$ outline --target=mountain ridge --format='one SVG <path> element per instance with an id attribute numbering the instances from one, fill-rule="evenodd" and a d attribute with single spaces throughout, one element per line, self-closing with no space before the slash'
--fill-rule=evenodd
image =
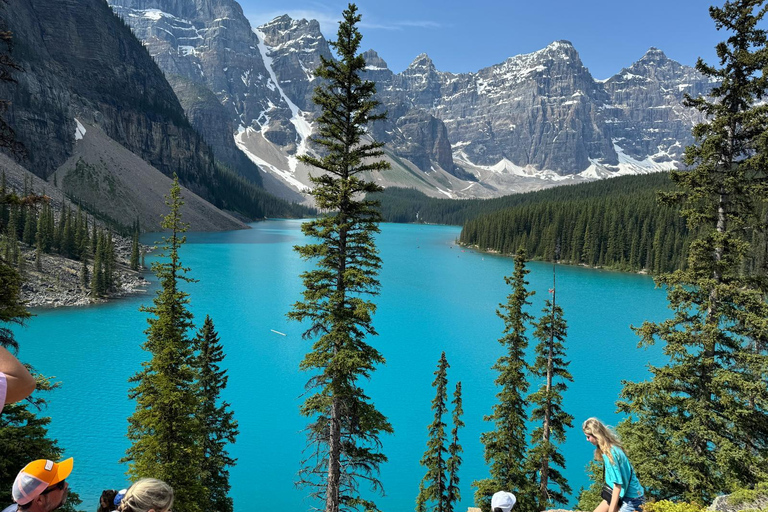
<path id="1" fill-rule="evenodd" d="M 689 128 L 702 117 L 682 107 L 683 93 L 706 94 L 712 85 L 692 69 L 668 59 L 661 51 L 652 47 L 643 57 L 607 80 L 594 80 L 571 42 L 560 39 L 535 52 L 507 57 L 503 62 L 468 73 L 440 72 L 426 53 L 420 53 L 402 73 L 394 73 L 373 49 L 364 52 L 369 61 L 365 76 L 377 83 L 377 96 L 390 118 L 369 128 L 373 137 L 386 143 L 393 162 L 407 174 L 415 168 L 447 188 L 431 186 L 421 189 L 430 194 L 457 197 L 488 197 L 559 184 L 680 167 L 683 148 L 693 142 Z M 318 109 L 311 102 L 320 55 L 329 57 L 331 52 L 316 20 L 295 20 L 285 14 L 251 30 L 252 52 L 261 56 L 234 69 L 227 65 L 232 59 L 212 56 L 211 70 L 225 70 L 207 81 L 223 84 L 209 87 L 230 114 L 233 130 L 229 135 L 264 171 L 282 179 L 298 192 L 306 188 L 310 171 L 295 162 L 296 153 L 312 149 L 305 143 Z M 175 7 L 174 0 L 111 0 L 111 4 L 131 26 L 163 68 L 166 49 L 151 34 L 154 20 L 165 16 L 146 10 Z M 233 113 L 230 91 L 258 78 L 259 85 L 238 96 L 239 109 Z M 173 58 L 175 62 L 194 57 L 177 45 Z M 251 27 L 239 11 L 230 23 Z M 646 81 L 632 80 L 633 69 Z M 276 151 L 285 156 L 278 158 L 268 156 Z M 215 20 L 207 19 L 200 22 L 209 25 Z M 206 0 L 214 3 L 234 0 Z"/>

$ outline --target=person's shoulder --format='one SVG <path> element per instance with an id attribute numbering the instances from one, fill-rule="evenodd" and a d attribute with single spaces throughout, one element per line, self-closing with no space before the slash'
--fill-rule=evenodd
<path id="1" fill-rule="evenodd" d="M 627 459 L 626 453 L 624 451 L 621 447 L 614 445 L 611 448 L 611 452 L 614 459 L 619 460 L 623 460 Z"/>
<path id="2" fill-rule="evenodd" d="M 15 503 L 11 505 L 2 510 L 2 512 L 17 512 L 18 508 L 18 505 Z"/>

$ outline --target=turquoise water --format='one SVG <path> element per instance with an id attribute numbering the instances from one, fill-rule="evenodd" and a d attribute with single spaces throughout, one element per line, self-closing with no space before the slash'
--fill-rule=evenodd
<path id="1" fill-rule="evenodd" d="M 512 272 L 512 259 L 465 251 L 455 245 L 459 227 L 384 224 L 377 240 L 383 262 L 380 294 L 374 324 L 380 335 L 372 341 L 388 359 L 365 388 L 394 426 L 395 434 L 384 438 L 384 451 L 389 458 L 381 473 L 387 496 L 376 500 L 383 512 L 411 511 L 423 471 L 418 462 L 427 442 L 433 374 L 442 349 L 448 357 L 450 390 L 458 380 L 462 381 L 466 427 L 460 433 L 463 455 L 460 511 L 473 503 L 471 481 L 487 477 L 479 435 L 491 427 L 482 420 L 495 402 L 495 373 L 490 368 L 503 351 L 498 341 L 503 326 L 495 311 L 510 291 L 503 278 Z M 264 510 L 303 511 L 314 505 L 293 485 L 305 445 L 298 408 L 308 376 L 297 369 L 311 342 L 301 339 L 302 326 L 286 320 L 286 313 L 302 292 L 299 273 L 307 267 L 291 248 L 303 242 L 298 220 L 256 223 L 251 230 L 222 233 L 190 233 L 181 258 L 200 282 L 186 286 L 197 325 L 210 313 L 225 347 L 230 382 L 224 397 L 231 403 L 242 431 L 231 451 L 239 463 L 230 473 L 236 512 Z M 101 489 L 126 486 L 125 466 L 118 464 L 126 449 L 126 419 L 135 406 L 127 398 L 128 380 L 147 356 L 141 349 L 147 314 L 138 312 L 139 305 L 152 303 L 153 292 L 103 305 L 53 310 L 38 310 L 26 328 L 17 331 L 22 359 L 63 384 L 50 395 L 51 432 L 76 462 L 70 485 L 84 498 L 83 509 L 95 509 Z M 566 474 L 575 492 L 588 481 L 583 468 L 593 452 L 580 431 L 580 422 L 592 415 L 616 424 L 614 405 L 623 379 L 638 380 L 647 377 L 646 363 L 659 361 L 661 349 L 640 350 L 629 326 L 669 317 L 664 295 L 647 276 L 559 266 L 557 298 L 569 325 L 568 347 L 574 381 L 568 388 L 563 407 L 576 418 L 563 449 L 567 463 Z M 532 311 L 538 316 L 552 282 L 552 265 L 530 262 L 530 289 L 536 291 Z M 158 239 L 150 234 L 144 241 L 150 243 Z"/>

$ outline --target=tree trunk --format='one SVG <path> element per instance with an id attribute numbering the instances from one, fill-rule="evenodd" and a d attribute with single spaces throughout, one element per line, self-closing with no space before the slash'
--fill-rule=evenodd
<path id="1" fill-rule="evenodd" d="M 338 512 L 339 508 L 340 480 L 340 442 L 341 440 L 339 412 L 340 407 L 338 398 L 334 397 L 332 402 L 331 411 L 331 416 L 329 422 L 329 451 L 328 472 L 326 496 L 326 512 Z"/>

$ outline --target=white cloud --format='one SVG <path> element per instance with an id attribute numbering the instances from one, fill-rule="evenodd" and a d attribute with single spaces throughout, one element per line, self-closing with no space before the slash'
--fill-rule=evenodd
<path id="1" fill-rule="evenodd" d="M 317 20 L 320 24 L 322 33 L 327 37 L 334 38 L 341 17 L 339 12 L 331 9 L 292 9 L 294 10 L 248 11 L 244 13 L 251 23 L 253 29 L 285 14 L 294 19 Z M 383 20 L 369 19 L 363 12 L 363 18 L 360 24 L 360 28 L 371 30 L 381 30 L 398 31 L 412 28 L 435 29 L 444 28 L 441 24 L 428 20 Z M 324 7 L 318 4 L 317 7 Z"/>

